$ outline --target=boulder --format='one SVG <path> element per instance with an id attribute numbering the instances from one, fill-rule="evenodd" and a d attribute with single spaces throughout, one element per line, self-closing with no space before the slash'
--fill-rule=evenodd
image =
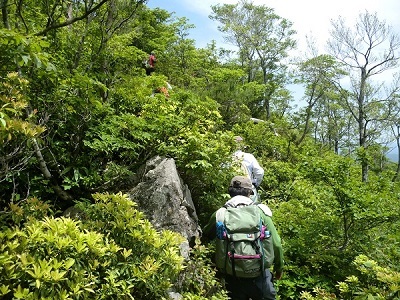
<path id="1" fill-rule="evenodd" d="M 183 257 L 188 258 L 189 246 L 193 244 L 195 239 L 201 236 L 201 230 L 198 223 L 198 219 L 188 186 L 183 182 L 178 173 L 174 159 L 170 158 L 165 158 L 157 156 L 149 160 L 139 170 L 136 177 L 137 184 L 127 192 L 130 198 L 138 204 L 138 209 L 143 212 L 157 230 L 167 229 L 181 234 L 188 241 L 181 244 L 181 253 Z"/>

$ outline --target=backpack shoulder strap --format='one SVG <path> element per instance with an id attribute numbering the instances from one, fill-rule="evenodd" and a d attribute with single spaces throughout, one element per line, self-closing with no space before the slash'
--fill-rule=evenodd
<path id="1" fill-rule="evenodd" d="M 252 200 L 250 198 L 243 196 L 236 196 L 232 198 L 225 203 L 224 207 L 229 208 L 227 207 L 232 207 L 245 206 L 254 204 Z"/>
<path id="2" fill-rule="evenodd" d="M 223 223 L 224 221 L 226 209 L 226 207 L 221 207 L 221 208 L 217 210 L 216 215 L 216 222 L 221 222 Z"/>
<path id="3" fill-rule="evenodd" d="M 261 203 L 256 205 L 264 212 L 265 216 L 266 215 L 270 217 L 272 217 L 272 213 L 271 209 L 266 205 Z"/>
<path id="4" fill-rule="evenodd" d="M 247 197 L 241 196 L 239 197 L 235 197 L 231 199 L 224 204 L 224 206 L 217 210 L 216 215 L 216 222 L 220 221 L 221 222 L 223 223 L 225 218 L 225 214 L 228 207 L 232 207 L 245 206 L 252 204 L 252 203 Z"/>

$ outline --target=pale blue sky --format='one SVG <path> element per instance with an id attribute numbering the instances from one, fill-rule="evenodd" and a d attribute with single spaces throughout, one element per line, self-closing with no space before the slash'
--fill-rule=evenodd
<path id="1" fill-rule="evenodd" d="M 350 24 L 355 21 L 358 15 L 368 9 L 369 13 L 377 12 L 379 19 L 384 20 L 400 33 L 400 0 L 304 0 L 253 0 L 253 3 L 259 5 L 265 5 L 274 9 L 277 14 L 293 22 L 293 28 L 298 32 L 297 37 L 300 50 L 305 48 L 305 35 L 311 35 L 317 39 L 322 52 L 326 41 L 329 37 L 330 19 L 336 19 L 340 16 L 344 17 Z M 159 7 L 171 12 L 175 12 L 177 17 L 186 17 L 190 23 L 197 27 L 191 31 L 190 37 L 196 40 L 197 47 L 204 47 L 212 40 L 217 40 L 217 47 L 225 47 L 222 36 L 217 29 L 218 23 L 209 19 L 211 12 L 211 5 L 227 3 L 233 4 L 239 2 L 232 0 L 148 0 L 148 7 Z"/>
<path id="2" fill-rule="evenodd" d="M 170 12 L 175 12 L 175 17 L 186 17 L 189 24 L 193 24 L 197 27 L 190 30 L 190 38 L 196 40 L 197 47 L 204 47 L 213 40 L 217 41 L 219 47 L 224 47 L 221 33 L 217 29 L 217 23 L 209 19 L 208 16 L 211 12 L 211 2 L 208 6 L 204 6 L 200 1 L 193 1 L 190 5 L 191 1 L 181 0 L 148 0 L 148 6 L 152 8 L 159 7 Z"/>

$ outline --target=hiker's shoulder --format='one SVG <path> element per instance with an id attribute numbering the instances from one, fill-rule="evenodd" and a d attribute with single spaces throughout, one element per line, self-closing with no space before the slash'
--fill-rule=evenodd
<path id="1" fill-rule="evenodd" d="M 238 196 L 235 196 L 229 200 L 224 204 L 224 207 L 236 207 L 239 205 L 250 205 L 254 202 L 249 198 L 241 195 L 236 195 Z"/>
<path id="2" fill-rule="evenodd" d="M 271 217 L 272 217 L 272 213 L 271 209 L 266 205 L 261 203 L 256 205 L 263 211 L 263 212 L 266 216 Z"/>

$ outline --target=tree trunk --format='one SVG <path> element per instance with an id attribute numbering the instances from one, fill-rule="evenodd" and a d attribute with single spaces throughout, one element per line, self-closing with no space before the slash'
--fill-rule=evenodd
<path id="1" fill-rule="evenodd" d="M 306 109 L 306 118 L 304 127 L 303 132 L 300 138 L 296 143 L 298 145 L 300 145 L 303 141 L 307 134 L 309 130 L 309 126 L 311 115 L 312 107 L 310 106 L 309 105 Z"/>
<path id="2" fill-rule="evenodd" d="M 32 139 L 35 154 L 39 162 L 39 167 L 43 174 L 45 178 L 49 180 L 52 188 L 56 194 L 58 196 L 63 200 L 68 201 L 72 201 L 73 199 L 70 195 L 63 190 L 55 181 L 48 168 L 46 163 L 44 159 L 38 143 L 36 139 L 34 139 L 36 138 Z"/>
<path id="3" fill-rule="evenodd" d="M 366 142 L 367 138 L 366 133 L 366 123 L 365 118 L 366 118 L 364 109 L 365 101 L 365 92 L 367 76 L 365 68 L 361 68 L 361 77 L 359 94 L 357 99 L 358 103 L 358 116 L 359 138 L 359 146 L 366 150 Z M 364 156 L 361 160 L 362 174 L 362 182 L 368 182 L 368 161 Z"/>
<path id="4" fill-rule="evenodd" d="M 10 27 L 8 19 L 8 13 L 7 8 L 8 4 L 8 0 L 0 0 L 1 5 L 2 19 L 3 24 L 5 28 L 10 29 Z"/>
<path id="5" fill-rule="evenodd" d="M 396 137 L 397 151 L 398 151 L 397 156 L 397 167 L 396 172 L 392 180 L 393 182 L 398 181 L 400 173 L 400 141 L 399 126 L 397 126 L 397 133 Z"/>

